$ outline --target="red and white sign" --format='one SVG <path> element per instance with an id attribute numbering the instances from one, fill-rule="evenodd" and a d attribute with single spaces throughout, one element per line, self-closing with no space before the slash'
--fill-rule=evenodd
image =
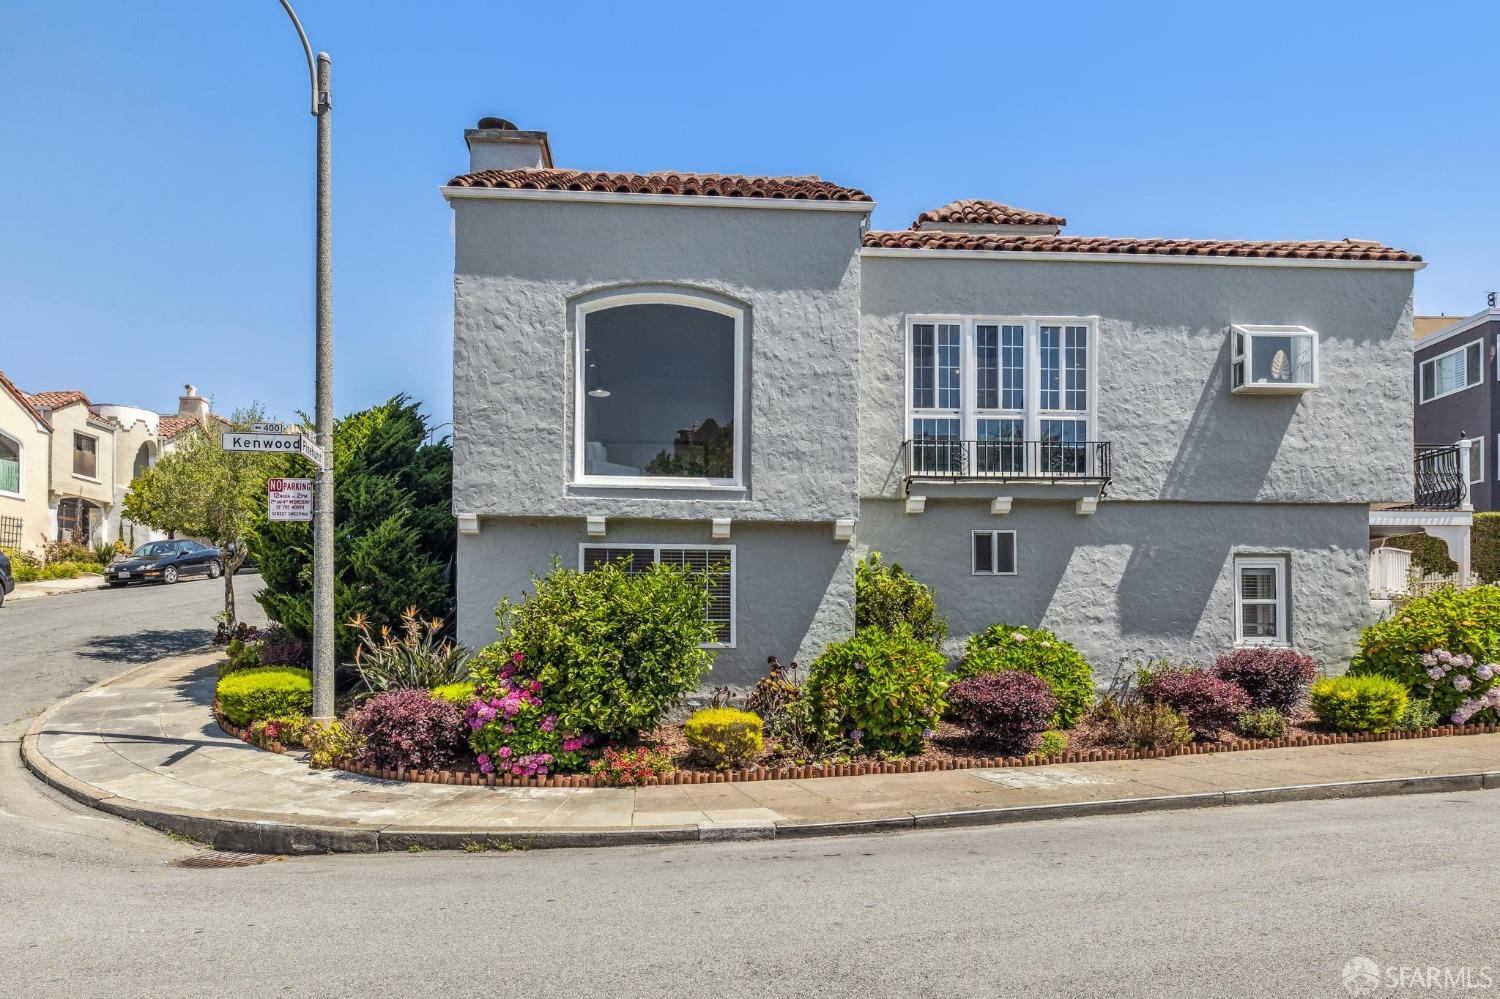
<path id="1" fill-rule="evenodd" d="M 297 522 L 311 522 L 313 513 L 313 480 L 304 478 L 289 478 L 273 477 L 268 480 L 268 515 L 270 521 Z"/>

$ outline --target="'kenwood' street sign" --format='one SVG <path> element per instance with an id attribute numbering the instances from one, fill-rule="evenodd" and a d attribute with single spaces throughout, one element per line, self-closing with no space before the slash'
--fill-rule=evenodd
<path id="1" fill-rule="evenodd" d="M 301 453 L 316 458 L 317 450 L 314 443 L 301 435 L 233 432 L 221 432 L 221 445 L 224 450 L 235 451 L 271 453 Z"/>
<path id="2" fill-rule="evenodd" d="M 268 519 L 272 521 L 301 522 L 311 522 L 313 513 L 313 483 L 311 479 L 273 477 L 268 480 Z"/>

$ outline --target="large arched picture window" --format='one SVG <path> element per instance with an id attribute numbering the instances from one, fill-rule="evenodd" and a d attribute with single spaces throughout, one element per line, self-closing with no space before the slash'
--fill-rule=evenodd
<path id="1" fill-rule="evenodd" d="M 21 447 L 18 441 L 0 432 L 0 493 L 19 495 L 21 491 Z"/>
<path id="2" fill-rule="evenodd" d="M 575 462 L 576 480 L 618 484 L 703 485 L 739 485 L 743 466 L 739 381 L 742 317 L 738 309 L 685 296 L 625 296 L 583 307 L 579 311 L 578 419 Z"/>

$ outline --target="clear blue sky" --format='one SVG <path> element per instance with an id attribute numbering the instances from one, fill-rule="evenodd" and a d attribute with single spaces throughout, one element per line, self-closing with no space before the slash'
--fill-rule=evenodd
<path id="1" fill-rule="evenodd" d="M 336 406 L 344 412 L 404 390 L 424 401 L 439 423 L 450 418 L 451 217 L 437 187 L 467 163 L 461 130 L 488 113 L 548 132 L 560 166 L 820 175 L 873 193 L 877 227 L 902 228 L 920 211 L 959 197 L 987 197 L 1068 216 L 1070 233 L 1248 238 L 1373 238 L 1423 253 L 1431 265 L 1417 276 L 1417 311 L 1472 314 L 1500 281 L 1497 79 L 1485 46 L 1500 34 L 1500 5 L 1489 3 L 1181 3 L 628 4 L 299 0 L 314 45 L 334 55 Z M 0 367 L 28 390 L 81 386 L 95 399 L 170 409 L 183 382 L 194 381 L 225 411 L 256 399 L 283 417 L 311 401 L 312 127 L 302 55 L 276 0 L 8 3 L 0 17 Z"/>

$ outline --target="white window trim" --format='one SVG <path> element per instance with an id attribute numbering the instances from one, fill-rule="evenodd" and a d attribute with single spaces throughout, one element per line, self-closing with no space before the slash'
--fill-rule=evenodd
<path id="1" fill-rule="evenodd" d="M 1016 536 L 1017 532 L 1013 529 L 1007 530 L 975 530 L 971 532 L 971 542 L 970 551 L 972 576 L 1019 576 L 1019 551 Z M 995 571 L 983 572 L 977 569 L 977 563 L 975 556 L 974 539 L 981 535 L 989 536 L 1006 535 L 1011 535 L 1013 569 L 1008 572 Z"/>
<path id="2" fill-rule="evenodd" d="M 18 491 L 12 491 L 0 489 L 0 496 L 18 499 L 25 499 L 26 478 L 25 471 L 25 447 L 21 440 L 4 431 L 0 431 L 0 437 L 14 445 L 17 453 L 18 471 Z"/>
<path id="3" fill-rule="evenodd" d="M 904 340 L 904 419 L 902 440 L 910 439 L 915 418 L 958 419 L 960 428 L 959 440 L 976 441 L 978 421 L 982 419 L 1023 419 L 1022 439 L 1026 442 L 1039 441 L 1042 420 L 1057 419 L 1086 420 L 1086 440 L 1100 440 L 1097 419 L 1099 387 L 1099 316 L 1019 316 L 935 314 L 911 314 L 906 317 Z M 960 325 L 961 405 L 956 417 L 952 410 L 916 409 L 913 405 L 913 346 L 914 326 L 939 323 Z M 1001 409 L 980 411 L 977 407 L 977 340 L 975 328 L 982 325 L 1019 325 L 1024 328 L 1023 409 L 1019 411 Z M 1040 326 L 1084 326 L 1087 331 L 1087 407 L 1083 410 L 1041 410 Z M 1060 397 L 1065 399 L 1065 382 L 1060 388 Z"/>
<path id="4" fill-rule="evenodd" d="M 1471 485 L 1482 484 L 1486 481 L 1485 476 L 1485 438 L 1481 437 L 1472 438 L 1471 455 L 1477 454 L 1477 478 L 1474 468 L 1475 462 L 1471 459 L 1470 468 L 1466 470 L 1467 484 Z"/>
<path id="5" fill-rule="evenodd" d="M 1314 329 L 1298 325 L 1250 324 L 1230 324 L 1230 383 L 1232 392 L 1240 394 L 1290 394 L 1319 389 L 1320 384 L 1320 335 Z M 1308 382 L 1251 383 L 1249 366 L 1253 361 L 1253 339 L 1259 336 L 1310 336 L 1312 345 L 1312 380 Z M 1233 384 L 1234 369 L 1244 364 L 1244 382 L 1236 388 Z M 1236 345 L 1241 336 L 1245 342 L 1245 351 L 1237 352 Z"/>
<path id="6" fill-rule="evenodd" d="M 1234 596 L 1234 617 L 1233 628 L 1236 647 L 1268 646 L 1275 647 L 1288 647 L 1289 559 L 1272 556 L 1234 556 L 1232 560 Z M 1271 568 L 1276 572 L 1276 595 L 1274 601 L 1259 599 L 1249 602 L 1255 604 L 1275 602 L 1277 633 L 1274 637 L 1248 636 L 1243 635 L 1243 609 L 1245 602 L 1242 591 L 1242 569 Z"/>
<path id="7" fill-rule="evenodd" d="M 1468 341 L 1453 349 L 1420 362 L 1418 369 L 1418 386 L 1419 404 L 1424 404 L 1454 395 L 1483 384 L 1485 379 L 1484 346 L 1485 340 Z M 1475 343 L 1479 343 L 1481 355 L 1478 371 L 1478 379 L 1459 388 L 1453 389 L 1430 396 L 1424 396 L 1425 372 L 1427 366 L 1457 354 L 1465 353 Z M 1467 363 L 1465 359 L 1464 366 L 1465 377 L 1467 377 Z"/>
<path id="8" fill-rule="evenodd" d="M 701 648 L 722 649 L 733 649 L 737 647 L 738 626 L 737 617 L 737 600 L 738 594 L 737 577 L 738 559 L 735 545 L 683 543 L 648 544 L 644 543 L 617 543 L 598 540 L 580 543 L 578 549 L 578 568 L 580 572 L 586 571 L 585 553 L 587 549 L 598 548 L 652 551 L 655 560 L 659 561 L 661 552 L 686 550 L 709 551 L 720 551 L 729 553 L 730 599 L 730 637 L 727 643 L 712 642 L 703 644 Z"/>
<path id="9" fill-rule="evenodd" d="M 575 306 L 574 360 L 573 459 L 571 484 L 592 487 L 713 490 L 743 492 L 745 487 L 744 326 L 745 313 L 743 308 L 726 304 L 714 298 L 687 293 L 624 293 L 591 300 Z M 674 305 L 700 309 L 730 317 L 734 323 L 734 475 L 732 479 L 691 478 L 659 476 L 605 476 L 585 474 L 585 430 L 586 368 L 585 351 L 587 318 L 590 314 L 622 306 L 651 304 Z"/>

